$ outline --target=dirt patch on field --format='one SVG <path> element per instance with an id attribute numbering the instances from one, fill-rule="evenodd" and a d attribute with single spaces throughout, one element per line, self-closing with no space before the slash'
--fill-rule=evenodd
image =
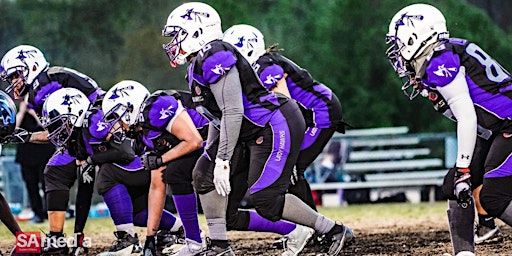
<path id="1" fill-rule="evenodd" d="M 353 228 L 358 238 L 342 251 L 341 255 L 442 255 L 446 253 L 452 253 L 451 245 L 446 220 L 428 220 L 422 219 L 416 222 L 410 221 L 401 224 L 399 220 L 390 220 L 386 223 L 379 221 L 352 222 L 347 224 Z M 232 246 L 237 255 L 281 255 L 281 250 L 272 247 L 272 242 L 280 236 L 274 234 L 250 232 L 229 232 Z M 512 229 L 501 222 L 498 223 L 504 235 L 504 241 L 500 243 L 477 245 L 477 255 L 512 255 Z M 96 255 L 108 249 L 114 236 L 110 234 L 105 234 L 92 237 L 95 242 L 95 246 L 88 255 Z M 318 251 L 312 247 L 304 248 L 302 255 L 317 255 Z M 12 241 L 1 241 L 0 245 L 4 252 L 13 246 Z"/>

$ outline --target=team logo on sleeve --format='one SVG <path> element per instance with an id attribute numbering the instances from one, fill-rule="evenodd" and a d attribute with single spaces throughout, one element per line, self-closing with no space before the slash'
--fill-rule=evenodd
<path id="1" fill-rule="evenodd" d="M 446 68 L 444 64 L 439 66 L 438 65 L 438 70 L 434 71 L 433 73 L 438 76 L 443 77 L 453 77 L 452 72 L 456 73 L 457 72 L 457 68 L 456 67 Z"/>
<path id="2" fill-rule="evenodd" d="M 272 85 L 277 83 L 282 77 L 280 74 L 275 76 L 273 76 L 269 74 L 266 78 L 264 82 L 266 84 Z"/>
<path id="3" fill-rule="evenodd" d="M 167 109 L 163 108 L 161 109 L 160 114 L 161 115 L 159 119 L 161 119 L 159 120 L 165 119 L 173 115 L 174 115 L 175 112 L 173 110 L 172 111 L 173 107 L 171 104 Z"/>
<path id="4" fill-rule="evenodd" d="M 214 66 L 216 67 L 210 70 L 212 71 L 212 72 L 218 75 L 223 75 L 227 73 L 230 69 L 231 68 L 226 68 L 222 67 L 222 64 L 218 64 Z"/>
<path id="5" fill-rule="evenodd" d="M 98 121 L 96 125 L 97 127 L 96 131 L 102 131 L 108 127 L 108 124 L 106 122 Z"/>

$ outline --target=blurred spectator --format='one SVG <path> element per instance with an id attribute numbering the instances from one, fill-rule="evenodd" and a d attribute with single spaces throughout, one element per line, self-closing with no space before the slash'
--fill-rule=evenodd
<path id="1" fill-rule="evenodd" d="M 55 151 L 53 144 L 44 144 L 25 143 L 21 144 L 17 144 L 16 161 L 21 167 L 22 176 L 24 180 L 28 194 L 30 204 L 31 208 L 34 213 L 32 220 L 35 223 L 42 223 L 47 217 L 46 211 L 43 205 L 44 200 L 40 193 L 40 189 L 44 190 L 44 182 L 43 173 L 46 164 Z M 27 103 L 25 101 L 21 101 L 19 105 L 19 110 L 16 117 L 16 126 L 23 128 L 30 132 L 40 131 L 44 130 L 34 110 L 27 107 Z"/>

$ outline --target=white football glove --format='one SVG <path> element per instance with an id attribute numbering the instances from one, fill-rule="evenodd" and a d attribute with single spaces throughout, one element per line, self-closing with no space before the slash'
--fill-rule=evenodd
<path id="1" fill-rule="evenodd" d="M 217 158 L 215 161 L 214 176 L 213 183 L 214 181 L 215 188 L 218 194 L 222 196 L 228 196 L 231 190 L 229 178 L 230 178 L 230 169 L 229 160 L 222 160 Z"/>

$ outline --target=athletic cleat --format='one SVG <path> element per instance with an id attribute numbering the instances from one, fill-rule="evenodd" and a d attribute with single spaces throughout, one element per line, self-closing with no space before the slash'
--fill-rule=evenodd
<path id="1" fill-rule="evenodd" d="M 213 245 L 212 246 L 211 241 L 207 240 L 207 247 L 195 255 L 196 256 L 235 256 L 234 252 L 233 251 L 230 246 L 223 248 L 217 245 Z"/>
<path id="2" fill-rule="evenodd" d="M 62 242 L 64 238 L 64 234 L 54 235 L 46 234 L 45 244 L 44 245 L 41 249 L 41 255 L 58 255 L 67 256 L 69 253 L 69 249 L 67 245 L 67 243 L 62 244 Z"/>
<path id="3" fill-rule="evenodd" d="M 462 251 L 458 253 L 454 256 L 475 256 L 475 253 L 470 251 Z"/>
<path id="4" fill-rule="evenodd" d="M 157 249 L 161 249 L 166 247 L 170 247 L 173 244 L 177 243 L 178 239 L 184 239 L 185 235 L 183 227 L 180 227 L 178 231 L 174 232 L 172 232 L 168 230 L 159 230 L 155 235 L 156 240 L 156 244 L 155 244 Z"/>
<path id="5" fill-rule="evenodd" d="M 139 241 L 137 234 L 136 233 L 134 237 L 124 231 L 117 231 L 113 234 L 118 238 L 114 241 L 112 246 L 109 251 L 98 254 L 98 256 L 122 256 L 135 254 L 140 255 L 142 248 Z"/>
<path id="6" fill-rule="evenodd" d="M 69 256 L 73 256 L 86 255 L 88 254 L 88 247 L 84 247 L 83 242 L 84 237 L 85 237 L 83 233 L 75 233 L 74 236 L 74 245 L 76 245 L 77 246 L 73 246 Z"/>
<path id="7" fill-rule="evenodd" d="M 352 241 L 355 237 L 355 236 L 352 230 L 348 227 L 344 225 L 341 225 L 341 232 L 329 235 L 326 235 L 325 239 L 326 241 L 326 246 L 328 246 L 328 248 L 327 255 L 332 256 L 338 255 L 345 245 Z"/>
<path id="8" fill-rule="evenodd" d="M 475 236 L 474 241 L 475 239 L 475 244 L 489 243 L 500 242 L 503 240 L 503 236 L 499 228 L 497 226 L 493 229 L 489 228 L 485 226 L 477 225 L 475 229 Z"/>
<path id="9" fill-rule="evenodd" d="M 168 247 L 163 250 L 162 249 L 162 254 L 166 255 L 175 256 L 192 256 L 196 255 L 204 250 L 204 248 L 203 244 L 187 238 L 187 239 L 182 240 L 181 238 L 179 242 L 182 242 L 181 246 L 176 246 L 180 244 L 177 243 L 172 245 L 172 247 Z M 165 250 L 169 248 L 170 250 L 168 251 Z M 173 248 L 174 250 L 170 249 Z"/>
<path id="10" fill-rule="evenodd" d="M 300 225 L 296 225 L 296 227 L 293 231 L 283 237 L 286 237 L 285 250 L 282 254 L 282 256 L 295 256 L 299 254 L 303 249 L 315 232 L 313 229 Z"/>
<path id="11" fill-rule="evenodd" d="M 283 235 L 283 236 L 280 237 L 275 240 L 274 241 L 272 244 L 273 247 L 277 249 L 285 249 L 286 247 L 286 245 L 287 237 Z"/>

